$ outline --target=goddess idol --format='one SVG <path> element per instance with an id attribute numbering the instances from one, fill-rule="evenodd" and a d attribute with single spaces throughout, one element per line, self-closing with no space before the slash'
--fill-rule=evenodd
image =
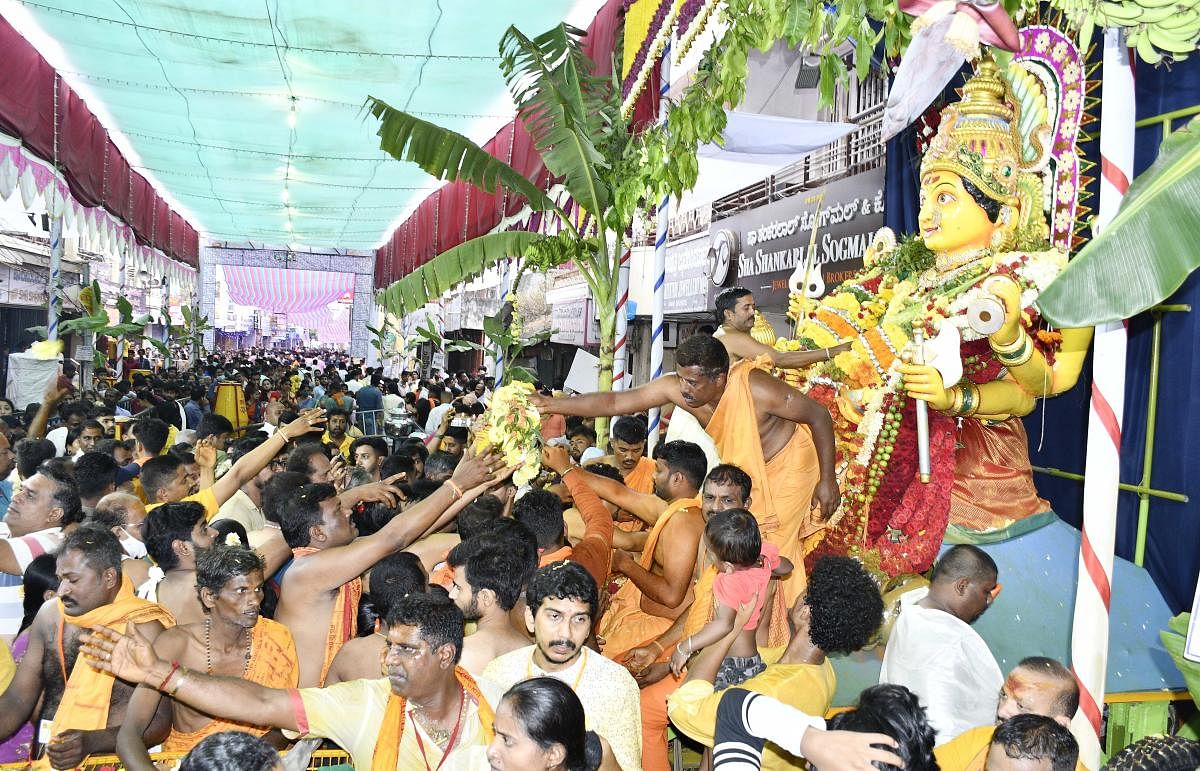
<path id="1" fill-rule="evenodd" d="M 1050 329 L 1039 316 L 1034 302 L 1065 265 L 1076 219 L 1079 172 L 1075 141 L 1082 112 L 1082 73 L 1075 48 L 1052 27 L 1031 27 L 1021 31 L 1025 60 L 1003 69 L 986 57 L 964 87 L 961 101 L 943 110 L 937 134 L 924 154 L 920 171 L 919 233 L 898 243 L 887 229 L 877 234 L 860 273 L 819 301 L 792 296 L 796 340 L 775 342 L 779 347 L 827 347 L 849 339 L 850 350 L 786 378 L 829 407 L 835 419 L 842 507 L 810 554 L 849 553 L 889 575 L 928 570 L 944 541 L 988 542 L 1024 533 L 1054 516 L 1033 485 L 1023 418 L 1032 412 L 1038 399 L 1062 393 L 1077 381 L 1091 336 L 1091 329 Z M 923 402 L 928 416 L 928 476 L 919 473 L 916 403 Z"/>

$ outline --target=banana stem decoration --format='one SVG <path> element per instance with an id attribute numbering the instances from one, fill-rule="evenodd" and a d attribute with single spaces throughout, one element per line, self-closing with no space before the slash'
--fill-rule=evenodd
<path id="1" fill-rule="evenodd" d="M 915 412 L 918 448 L 919 477 L 921 482 L 928 484 L 931 480 L 931 465 L 929 441 L 929 428 L 928 405 L 926 401 L 918 399 L 915 406 Z M 925 365 L 924 342 L 924 331 L 918 328 L 913 330 L 914 356 L 915 363 Z"/>

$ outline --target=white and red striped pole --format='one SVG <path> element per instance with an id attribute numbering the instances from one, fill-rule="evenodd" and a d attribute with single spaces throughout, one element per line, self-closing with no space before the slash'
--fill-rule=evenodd
<path id="1" fill-rule="evenodd" d="M 670 198 L 669 193 L 664 193 L 658 205 L 654 262 L 654 280 L 651 322 L 652 335 L 651 339 L 650 380 L 660 377 L 663 373 L 664 344 L 665 258 L 666 240 L 668 235 Z M 667 95 L 670 87 L 671 42 L 669 37 L 661 55 L 660 74 L 660 98 L 658 116 L 660 125 L 666 125 L 668 111 Z M 647 453 L 652 452 L 658 441 L 661 427 L 661 414 L 659 406 L 649 410 Z"/>
<path id="2" fill-rule="evenodd" d="M 629 296 L 629 285 L 631 250 L 628 243 L 621 253 L 618 274 L 617 301 L 615 311 L 613 380 L 612 390 L 623 390 L 627 388 L 628 371 L 627 358 L 628 327 L 627 308 Z"/>
<path id="3" fill-rule="evenodd" d="M 1126 331 L 1122 321 L 1097 326 L 1093 354 L 1093 377 L 1087 443 L 1083 506 L 1083 520 L 1071 644 L 1071 665 L 1080 687 L 1080 707 L 1071 725 L 1080 746 L 1080 762 L 1088 768 L 1100 768 L 1103 712 L 1109 641 L 1109 617 L 1120 472 L 1120 455 L 1126 359 Z M 1109 28 L 1104 34 L 1103 83 L 1100 142 L 1101 163 L 1100 206 L 1092 231 L 1099 232 L 1116 214 L 1133 173 L 1135 106 L 1133 70 L 1122 30 Z"/>

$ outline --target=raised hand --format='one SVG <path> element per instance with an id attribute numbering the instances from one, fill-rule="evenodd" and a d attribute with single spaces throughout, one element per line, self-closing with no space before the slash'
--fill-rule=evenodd
<path id="1" fill-rule="evenodd" d="M 311 408 L 301 412 L 297 419 L 277 429 L 288 442 L 308 433 L 322 429 L 326 417 L 324 408 Z"/>
<path id="2" fill-rule="evenodd" d="M 193 455 L 198 466 L 209 469 L 215 468 L 217 456 L 217 451 L 214 444 L 215 437 L 209 436 L 198 441 L 193 450 Z"/>
<path id="3" fill-rule="evenodd" d="M 451 479 L 463 492 L 491 480 L 496 473 L 506 467 L 503 460 L 493 447 L 480 454 L 476 454 L 469 450 L 465 452 L 454 471 Z"/>
<path id="4" fill-rule="evenodd" d="M 542 448 L 542 465 L 555 471 L 561 476 L 572 464 L 568 450 L 565 446 L 545 444 Z"/>

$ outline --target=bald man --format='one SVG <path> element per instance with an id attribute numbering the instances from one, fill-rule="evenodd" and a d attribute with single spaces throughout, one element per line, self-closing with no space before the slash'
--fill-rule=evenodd
<path id="1" fill-rule="evenodd" d="M 122 572 L 130 577 L 135 586 L 145 582 L 150 564 L 145 559 L 147 551 L 144 541 L 145 537 L 145 528 L 144 521 L 147 514 L 144 502 L 134 494 L 118 491 L 106 495 L 98 500 L 93 518 L 110 529 L 119 539 L 123 550 L 128 559 L 122 560 Z"/>
<path id="2" fill-rule="evenodd" d="M 1053 720 L 1069 730 L 1071 720 L 1079 706 L 1079 690 L 1077 682 L 1069 669 L 1054 659 L 1043 657 L 1029 657 L 1018 663 L 1009 674 L 1001 689 L 994 723 L 969 729 L 954 739 L 935 748 L 934 753 L 941 771 L 983 771 L 997 725 L 1019 714 L 1039 715 Z"/>
<path id="3" fill-rule="evenodd" d="M 937 732 L 937 743 L 945 743 L 969 729 L 993 721 L 997 706 L 997 697 L 1004 678 L 986 642 L 970 627 L 988 608 L 999 593 L 998 570 L 994 560 L 985 552 L 974 545 L 956 545 L 947 551 L 936 564 L 930 586 L 902 594 L 900 613 L 886 645 L 879 682 L 903 685 L 916 694 L 926 708 L 929 721 Z"/>

